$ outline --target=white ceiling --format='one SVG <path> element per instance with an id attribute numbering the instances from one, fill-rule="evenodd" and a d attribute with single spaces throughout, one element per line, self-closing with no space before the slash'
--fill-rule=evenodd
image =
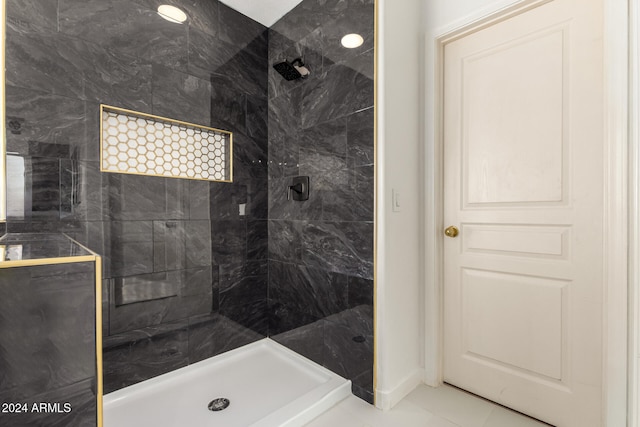
<path id="1" fill-rule="evenodd" d="M 268 27 L 270 27 L 288 12 L 298 5 L 303 0 L 221 0 L 221 2 Z"/>

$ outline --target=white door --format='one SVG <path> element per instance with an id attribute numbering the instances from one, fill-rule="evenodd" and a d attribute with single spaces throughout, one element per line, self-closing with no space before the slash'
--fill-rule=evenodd
<path id="1" fill-rule="evenodd" d="M 459 228 L 458 237 L 444 237 L 444 265 L 445 381 L 559 427 L 598 427 L 602 425 L 603 195 L 604 154 L 603 119 L 602 0 L 554 0 L 444 45 L 444 113 L 445 225 Z"/>

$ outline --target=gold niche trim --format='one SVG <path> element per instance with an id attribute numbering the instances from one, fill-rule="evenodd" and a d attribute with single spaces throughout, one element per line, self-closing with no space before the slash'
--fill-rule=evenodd
<path id="1" fill-rule="evenodd" d="M 100 104 L 100 143 L 101 171 L 105 172 L 220 182 L 233 182 L 233 133 L 228 131 L 107 105 Z"/>

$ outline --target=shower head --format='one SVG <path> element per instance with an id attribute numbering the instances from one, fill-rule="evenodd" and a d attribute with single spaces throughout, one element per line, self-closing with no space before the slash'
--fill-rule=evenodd
<path id="1" fill-rule="evenodd" d="M 288 81 L 300 79 L 304 79 L 310 75 L 310 71 L 305 66 L 301 58 L 297 58 L 291 62 L 285 61 L 278 63 L 273 65 L 274 69 L 284 77 Z"/>

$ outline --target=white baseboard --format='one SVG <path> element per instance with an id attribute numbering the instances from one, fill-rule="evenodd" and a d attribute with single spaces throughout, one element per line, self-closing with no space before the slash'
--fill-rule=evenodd
<path id="1" fill-rule="evenodd" d="M 400 382 L 397 386 L 390 390 L 376 390 L 375 398 L 376 407 L 384 411 L 389 410 L 392 408 L 412 391 L 423 382 L 425 374 L 423 369 L 417 369 Z"/>

